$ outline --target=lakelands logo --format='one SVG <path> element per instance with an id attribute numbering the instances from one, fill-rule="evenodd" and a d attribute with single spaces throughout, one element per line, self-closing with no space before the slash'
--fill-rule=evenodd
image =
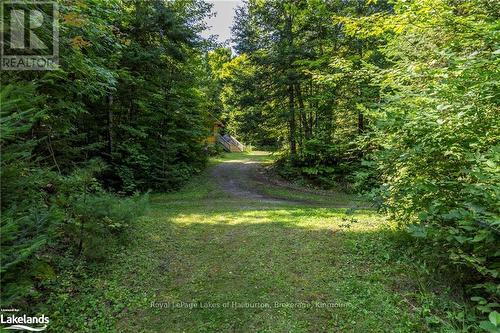
<path id="1" fill-rule="evenodd" d="M 59 35 L 58 26 L 58 8 L 57 3 L 52 1 L 2 0 L 0 6 L 0 16 L 1 20 L 0 25 L 0 68 L 3 70 L 52 70 L 57 68 L 59 52 L 58 51 L 58 39 Z"/>
<path id="2" fill-rule="evenodd" d="M 29 316 L 25 315 L 19 316 L 15 314 L 0 314 L 0 322 L 5 330 L 22 330 L 39 332 L 40 331 L 44 331 L 49 323 L 49 318 L 42 314 L 41 316 Z M 6 312 L 10 310 L 1 310 Z M 15 309 L 11 311 L 16 311 Z M 10 326 L 3 326 L 8 325 Z"/>

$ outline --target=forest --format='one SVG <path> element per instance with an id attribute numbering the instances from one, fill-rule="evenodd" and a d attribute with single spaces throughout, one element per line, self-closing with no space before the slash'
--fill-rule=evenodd
<path id="1" fill-rule="evenodd" d="M 500 116 L 500 2 L 493 0 L 244 0 L 239 3 L 232 26 L 231 46 L 201 36 L 214 3 L 201 0 L 58 0 L 59 64 L 53 71 L 1 71 L 0 105 L 1 109 L 1 307 L 50 316 L 49 331 L 115 332 L 219 332 L 327 332 L 500 332 Z M 292 301 L 282 285 L 296 285 L 307 301 L 343 298 L 356 309 L 329 309 L 328 315 L 291 309 L 281 311 L 253 309 L 241 313 L 220 309 L 201 309 L 197 312 L 149 312 L 154 300 L 197 301 Z M 270 287 L 257 296 L 258 275 L 244 279 L 239 260 L 258 267 L 255 249 L 270 248 L 262 257 L 288 264 L 288 244 L 297 240 L 304 257 L 284 273 L 268 272 Z M 215 121 L 223 123 L 221 131 L 243 142 L 250 152 L 238 154 L 223 153 L 221 146 L 207 142 Z M 339 287 L 326 283 L 339 260 L 355 266 L 346 276 L 358 287 Z M 394 293 L 402 297 L 378 306 L 354 301 L 365 287 L 373 302 L 386 299 L 375 290 L 400 285 Z M 340 232 L 306 234 L 303 228 L 320 229 L 323 222 L 338 225 Z M 337 251 L 335 237 L 346 246 L 338 259 L 322 259 L 322 253 Z M 168 273 L 160 287 L 151 263 Z M 421 275 L 386 281 L 384 275 L 403 276 L 413 269 Z M 256 242 L 236 249 L 230 239 L 242 235 L 242 242 Z M 264 223 L 287 223 L 296 227 L 275 226 L 271 235 Z M 404 283 L 417 284 L 410 293 L 416 297 L 406 297 Z M 310 266 L 317 274 L 307 279 L 299 278 Z M 190 288 L 176 285 L 181 276 Z M 323 284 L 306 289 L 319 277 Z M 137 323 L 128 317 L 150 317 Z M 250 169 L 253 163 L 265 165 L 261 169 Z M 241 286 L 230 275 L 240 274 Z M 239 190 L 232 180 L 244 182 Z M 265 226 L 252 230 L 255 221 Z M 242 255 L 235 260 L 228 252 Z M 326 199 L 311 203 L 324 194 Z"/>

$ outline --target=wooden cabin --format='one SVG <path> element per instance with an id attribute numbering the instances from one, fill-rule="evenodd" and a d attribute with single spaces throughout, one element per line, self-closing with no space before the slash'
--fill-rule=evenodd
<path id="1" fill-rule="evenodd" d="M 212 123 L 211 126 L 211 132 L 209 136 L 207 137 L 206 142 L 209 144 L 215 144 L 217 141 L 217 136 L 220 134 L 221 130 L 224 126 L 222 122 L 218 120 L 213 117 L 214 118 Z"/>
<path id="2" fill-rule="evenodd" d="M 221 134 L 223 127 L 224 129 L 224 124 L 219 120 L 210 114 L 211 120 L 209 124 L 211 130 L 210 134 L 205 141 L 207 145 L 213 145 L 220 144 L 226 151 L 231 152 L 241 152 L 245 151 L 245 146 L 229 134 Z"/>

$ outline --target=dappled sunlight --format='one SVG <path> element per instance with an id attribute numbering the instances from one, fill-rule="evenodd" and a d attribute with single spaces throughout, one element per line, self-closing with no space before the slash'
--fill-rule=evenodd
<path id="1" fill-rule="evenodd" d="M 232 318 L 236 315 L 247 325 L 258 325 L 262 327 L 276 327 L 275 323 L 324 322 L 326 318 L 334 318 L 333 323 L 348 317 L 352 319 L 348 327 L 353 331 L 368 331 L 374 322 L 390 326 L 408 313 L 400 304 L 401 294 L 413 292 L 415 286 L 395 292 L 395 287 L 403 275 L 407 281 L 412 281 L 410 264 L 405 261 L 394 261 L 390 258 L 400 258 L 389 239 L 398 237 L 398 232 L 384 228 L 384 221 L 370 214 L 353 216 L 322 208 L 316 209 L 298 208 L 229 212 L 218 206 L 221 211 L 199 211 L 189 213 L 172 210 L 157 211 L 144 221 L 150 231 L 155 250 L 140 255 L 153 266 L 168 267 L 165 275 L 150 277 L 141 282 L 143 290 L 155 285 L 154 295 L 150 294 L 145 301 L 182 302 L 200 302 L 204 304 L 221 304 L 225 302 L 269 304 L 269 308 L 250 307 L 246 308 L 165 308 L 142 311 L 139 321 L 142 327 L 161 327 L 167 331 L 176 331 L 180 322 L 187 331 L 200 327 L 207 318 Z M 307 310 L 295 307 L 274 308 L 276 302 L 317 304 L 315 302 L 337 304 L 332 307 L 313 306 Z M 159 321 L 167 315 L 170 321 Z M 161 238 L 154 236 L 161 233 Z"/>
<path id="2" fill-rule="evenodd" d="M 196 212 L 189 214 L 183 213 L 171 216 L 170 222 L 183 226 L 200 223 L 207 224 L 242 225 L 251 225 L 258 224 L 265 228 L 267 223 L 276 225 L 280 228 L 294 227 L 315 230 L 347 230 L 351 232 L 375 232 L 380 229 L 388 227 L 388 222 L 380 216 L 373 214 L 347 214 L 344 212 L 329 211 L 325 209 L 308 209 L 293 208 L 289 209 L 257 210 L 249 210 L 233 212 L 221 211 L 218 210 L 204 213 Z"/>

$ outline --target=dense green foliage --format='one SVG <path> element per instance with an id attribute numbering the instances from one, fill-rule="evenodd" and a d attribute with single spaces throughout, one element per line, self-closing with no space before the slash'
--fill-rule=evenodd
<path id="1" fill-rule="evenodd" d="M 369 148 L 357 141 L 364 133 L 369 121 L 365 114 L 368 108 L 380 100 L 380 86 L 370 84 L 372 68 L 387 66 L 387 62 L 377 47 L 380 43 L 378 39 L 347 35 L 341 24 L 334 24 L 333 15 L 366 15 L 390 9 L 385 2 L 366 4 L 360 1 L 324 1 L 270 2 L 250 1 L 241 10 L 234 27 L 236 47 L 239 55 L 224 65 L 225 88 L 223 92 L 226 116 L 229 120 L 229 127 L 248 143 L 258 146 L 279 146 L 285 148 L 281 171 L 290 178 L 305 177 L 321 185 L 332 185 L 336 176 L 349 174 Z"/>
<path id="2" fill-rule="evenodd" d="M 88 1 L 60 2 L 60 65 L 57 70 L 33 72 L 1 72 L 2 134 L 1 189 L 2 197 L 2 307 L 42 297 L 38 290 L 45 288 L 60 270 L 76 265 L 83 260 L 99 261 L 106 258 L 106 247 L 127 236 L 124 232 L 146 206 L 147 197 L 118 198 L 139 191 L 156 190 L 169 191 L 177 188 L 204 166 L 206 158 L 203 140 L 207 132 L 207 110 L 201 78 L 207 76 L 202 41 L 198 34 L 203 27 L 201 21 L 210 7 L 198 1 Z"/>
<path id="3" fill-rule="evenodd" d="M 436 251 L 436 245 L 443 262 L 457 265 L 464 281 L 475 289 L 469 291 L 480 304 L 479 310 L 486 314 L 498 307 L 500 263 L 500 231 L 498 197 L 499 192 L 500 128 L 498 120 L 500 95 L 498 87 L 500 80 L 498 48 L 498 18 L 483 1 L 455 4 L 444 1 L 420 1 L 413 3 L 402 3 L 395 7 L 396 15 L 383 15 L 353 22 L 349 29 L 361 31 L 367 35 L 380 34 L 387 42 L 383 52 L 392 65 L 379 79 L 384 92 L 381 105 L 376 108 L 378 121 L 370 138 L 380 147 L 367 158 L 367 163 L 381 184 L 379 193 L 384 206 L 398 222 L 411 225 L 410 232 L 421 238 Z"/>
<path id="4" fill-rule="evenodd" d="M 356 190 L 371 191 L 382 209 L 421 240 L 428 258 L 438 256 L 439 262 L 454 268 L 478 304 L 479 313 L 488 314 L 499 307 L 500 241 L 499 206 L 499 95 L 500 63 L 498 15 L 500 9 L 497 2 L 485 0 L 463 1 L 440 0 L 408 1 L 310 1 L 279 2 L 248 0 L 233 28 L 238 55 L 222 66 L 224 112 L 232 130 L 249 143 L 260 146 L 270 143 L 281 147 L 282 157 L 277 166 L 280 173 L 291 180 L 300 177 L 326 187 L 347 183 Z M 493 330 L 486 320 L 481 327 Z"/>

